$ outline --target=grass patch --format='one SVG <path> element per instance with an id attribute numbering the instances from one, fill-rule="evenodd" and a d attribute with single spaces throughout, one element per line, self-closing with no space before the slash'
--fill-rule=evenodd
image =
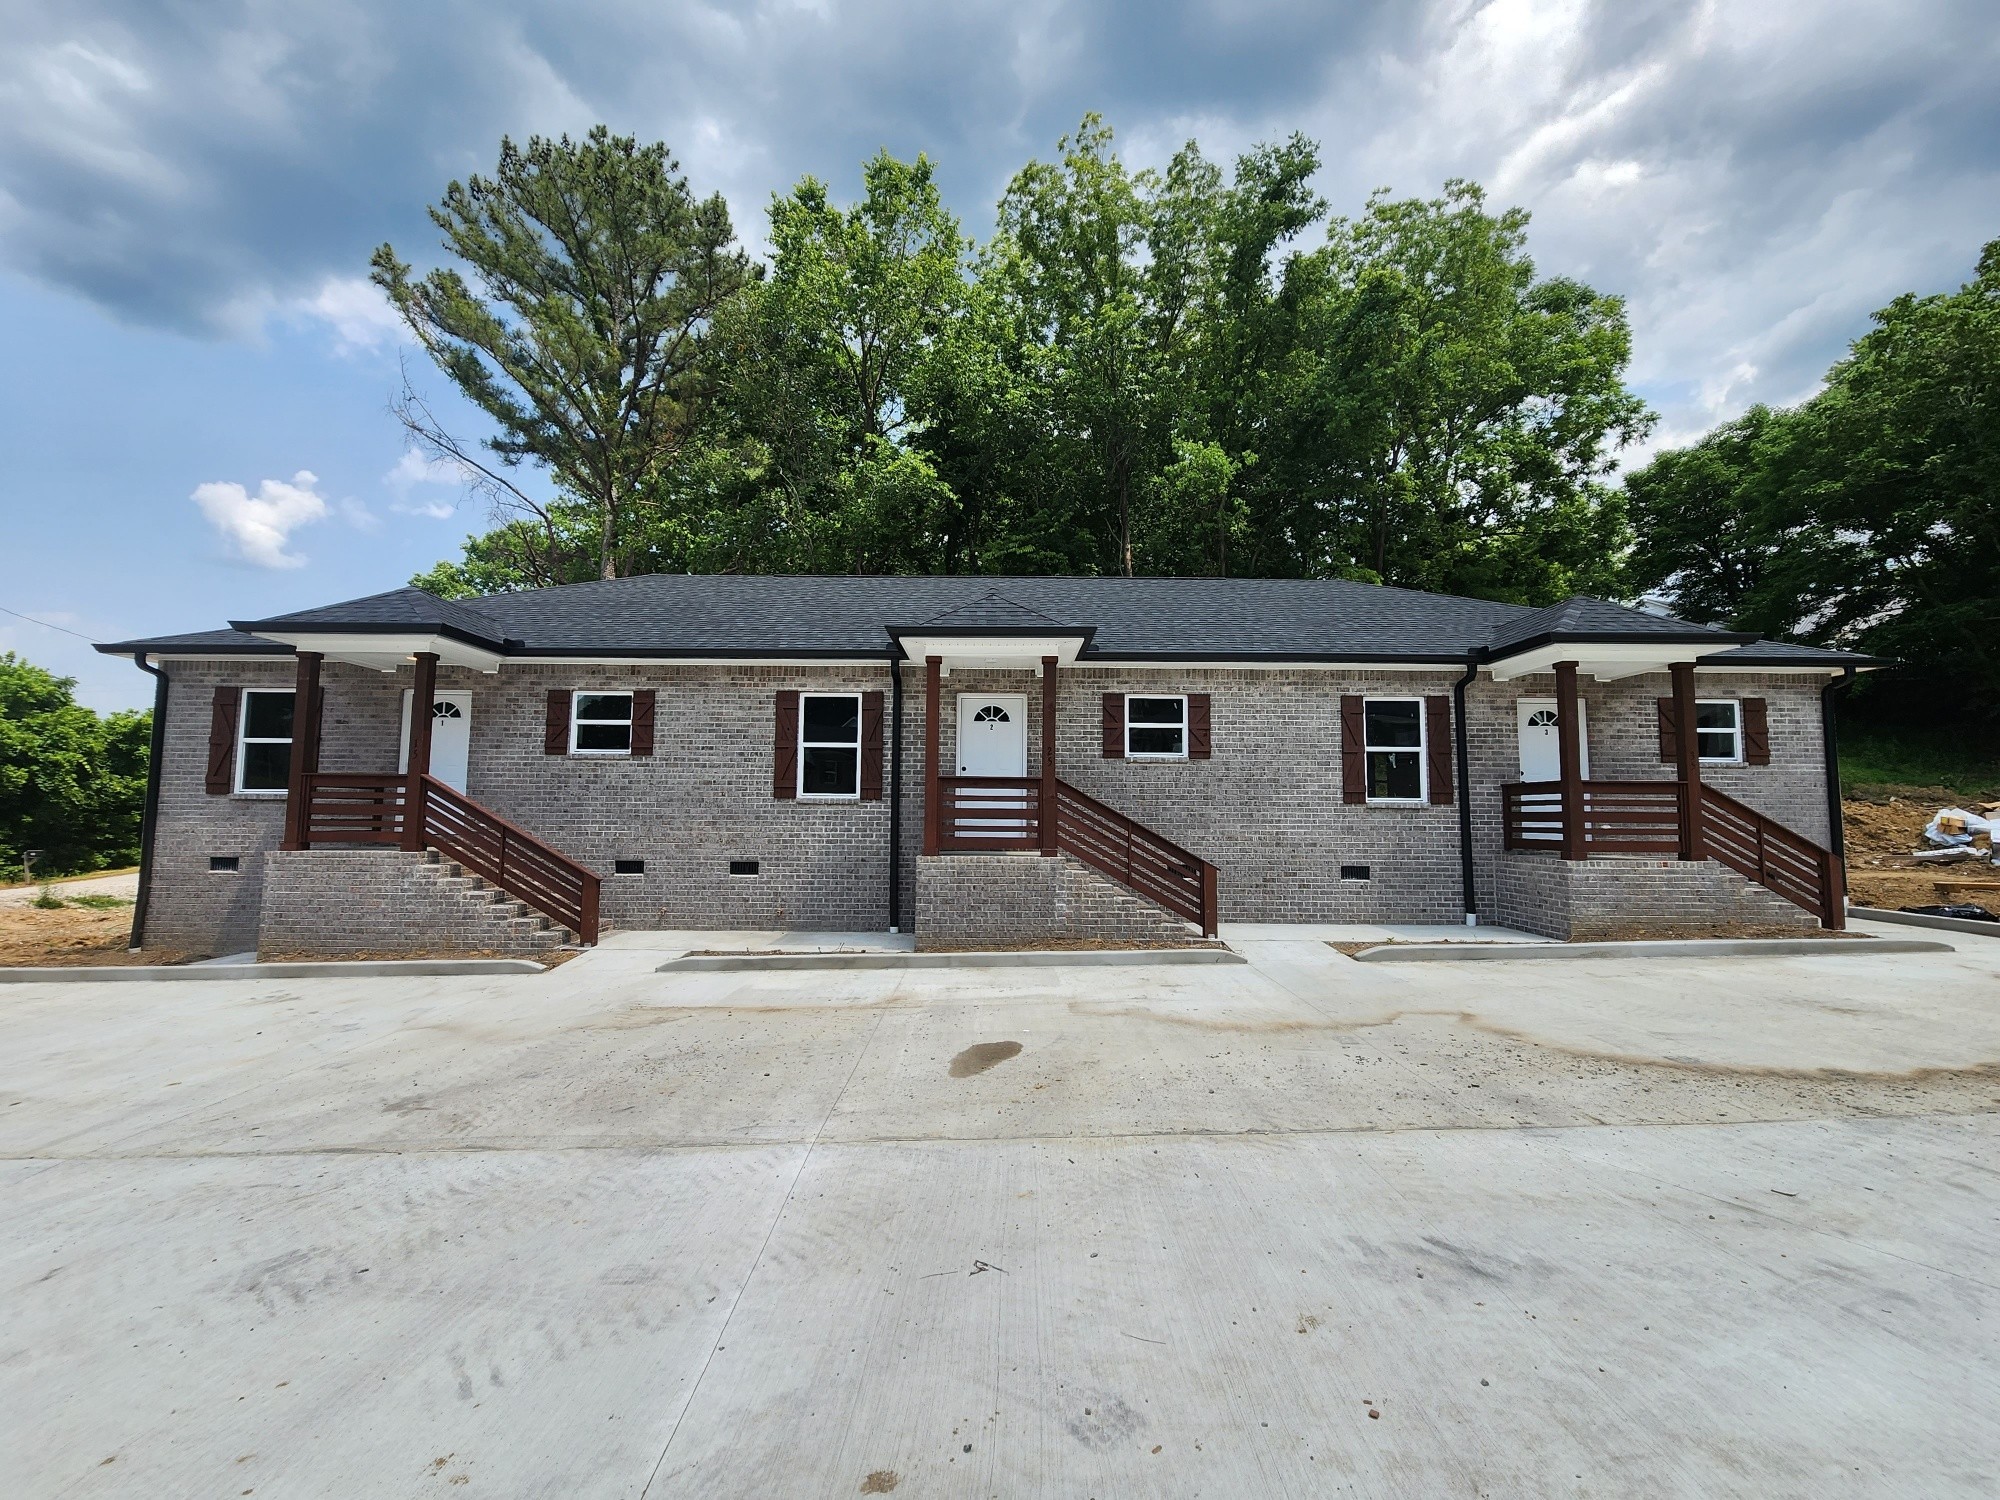
<path id="1" fill-rule="evenodd" d="M 1889 729 L 1870 725 L 1843 726 L 1840 733 L 1840 771 L 1844 788 L 1899 789 L 1907 795 L 1940 790 L 1959 800 L 1991 800 L 2000 797 L 2000 749 L 1994 748 L 1992 735 L 1966 729 L 1934 730 Z"/>
<path id="2" fill-rule="evenodd" d="M 58 903 L 80 908 L 100 911 L 128 907 L 134 904 L 132 899 L 100 893 L 86 893 L 64 898 Z"/>

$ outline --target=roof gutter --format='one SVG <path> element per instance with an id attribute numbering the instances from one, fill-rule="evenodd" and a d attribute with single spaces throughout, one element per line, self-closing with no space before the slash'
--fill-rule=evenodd
<path id="1" fill-rule="evenodd" d="M 1843 803 L 1838 761 L 1837 711 L 1839 693 L 1850 685 L 1856 676 L 1857 668 L 1849 664 L 1839 677 L 1830 679 L 1822 688 L 1821 699 L 1824 762 L 1830 847 L 1835 857 L 1841 861 L 1843 882 L 1842 897 L 1845 897 L 1845 851 Z"/>
<path id="2" fill-rule="evenodd" d="M 1478 910 L 1472 842 L 1472 786 L 1469 771 L 1469 753 L 1466 706 L 1466 689 L 1477 677 L 1479 665 L 1476 654 L 1466 658 L 1465 673 L 1453 684 L 1455 756 L 1458 785 L 1458 810 L 1462 904 L 1466 926 L 1477 926 Z"/>
<path id="3" fill-rule="evenodd" d="M 145 652 L 133 652 L 132 659 L 136 665 L 155 679 L 146 790 L 142 816 L 139 876 L 129 940 L 129 949 L 136 950 L 142 946 L 155 862 L 156 831 L 163 761 L 166 715 L 169 698 L 169 678 L 163 670 L 151 664 Z"/>
<path id="4" fill-rule="evenodd" d="M 901 659 L 890 661 L 892 685 L 890 782 L 889 789 L 888 911 L 890 933 L 900 933 L 902 929 L 901 896 L 901 840 L 903 775 L 904 685 L 901 669 Z"/>

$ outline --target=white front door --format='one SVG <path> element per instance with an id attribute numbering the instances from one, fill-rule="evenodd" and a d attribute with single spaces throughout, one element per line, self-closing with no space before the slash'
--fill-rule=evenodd
<path id="1" fill-rule="evenodd" d="M 462 793 L 466 790 L 469 757 L 471 694 L 463 692 L 437 692 L 435 696 L 432 720 L 430 774 Z M 405 689 L 402 694 L 400 772 L 407 772 L 410 740 L 410 717 L 413 695 L 411 690 Z"/>
<path id="2" fill-rule="evenodd" d="M 1556 781 L 1561 777 L 1559 743 L 1557 729 L 1557 705 L 1555 699 L 1517 699 L 1520 773 L 1523 782 Z M 1578 701 L 1579 744 L 1582 777 L 1589 778 L 1589 755 L 1586 704 Z"/>
<path id="3" fill-rule="evenodd" d="M 961 694 L 958 698 L 958 775 L 965 776 L 1023 777 L 1027 773 L 1026 736 L 1027 699 L 1025 694 Z"/>

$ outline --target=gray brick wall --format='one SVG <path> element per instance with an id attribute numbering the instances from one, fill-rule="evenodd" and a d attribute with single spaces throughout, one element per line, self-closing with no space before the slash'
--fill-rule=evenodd
<path id="1" fill-rule="evenodd" d="M 1702 766 L 1703 781 L 1815 841 L 1826 844 L 1828 826 L 1819 697 L 1821 679 L 1777 674 L 1697 675 L 1698 698 L 1765 698 L 1772 760 L 1768 766 Z M 1516 699 L 1554 697 L 1554 678 L 1550 673 L 1497 684 L 1484 675 L 1468 688 L 1468 748 L 1472 771 L 1476 880 L 1481 906 L 1491 910 L 1502 847 L 1501 786 L 1520 779 Z M 1578 687 L 1585 704 L 1592 776 L 1612 780 L 1673 780 L 1674 767 L 1658 759 L 1657 700 L 1672 693 L 1667 674 L 1645 674 L 1605 684 L 1584 678 Z"/>
<path id="2" fill-rule="evenodd" d="M 923 914 L 916 935 L 919 950 L 942 950 L 1061 943 L 1195 944 L 1202 941 L 1194 929 L 1068 855 L 1048 859 L 1037 855 L 946 854 L 919 858 L 917 879 Z"/>
<path id="3" fill-rule="evenodd" d="M 890 691 L 890 666 L 614 666 L 514 665 L 495 675 L 445 668 L 438 686 L 473 694 L 470 795 L 605 874 L 603 916 L 612 926 L 879 929 L 889 924 L 888 802 L 787 802 L 771 797 L 771 743 L 777 690 Z M 1341 803 L 1337 700 L 1346 693 L 1449 695 L 1456 672 L 1074 668 L 1060 674 L 1059 775 L 1219 866 L 1222 918 L 1237 921 L 1457 921 L 1461 916 L 1456 808 L 1347 806 Z M 202 790 L 211 689 L 217 682 L 285 688 L 294 677 L 291 661 L 174 664 L 149 946 L 215 953 L 253 947 L 263 879 L 260 856 L 282 836 L 283 799 L 208 798 Z M 1765 696 L 1769 704 L 1773 765 L 1710 770 L 1715 784 L 1816 839 L 1826 832 L 1815 680 L 1761 676 L 1701 681 L 1703 695 Z M 1212 697 L 1212 759 L 1182 762 L 1107 760 L 1100 755 L 1100 695 L 1104 692 L 1207 692 Z M 657 753 L 648 759 L 550 757 L 541 752 L 549 688 L 654 689 Z M 412 676 L 328 665 L 323 760 L 326 770 L 392 770 L 396 764 L 401 692 Z M 1519 778 L 1513 699 L 1552 693 L 1552 678 L 1471 687 L 1474 835 L 1482 901 L 1490 910 L 1499 848 L 1499 784 Z M 1586 684 L 1594 769 L 1600 776 L 1666 777 L 1656 749 L 1653 701 L 1667 690 L 1665 676 Z M 923 666 L 905 663 L 903 927 L 920 927 L 917 863 L 922 831 Z M 1039 767 L 1039 677 L 1033 672 L 959 672 L 945 679 L 940 728 L 944 767 L 953 768 L 958 693 L 1003 690 L 1028 695 L 1028 768 Z M 239 855 L 240 874 L 209 875 L 211 854 Z M 619 858 L 645 860 L 644 875 L 612 875 Z M 730 860 L 757 860 L 756 878 L 730 876 Z M 1341 865 L 1367 865 L 1368 881 L 1341 881 Z"/>
<path id="4" fill-rule="evenodd" d="M 1645 936 L 1667 938 L 1735 931 L 1815 931 L 1819 924 L 1809 912 L 1713 861 L 1687 862 L 1669 859 L 1620 858 L 1566 861 L 1551 855 L 1516 851 L 1502 857 L 1495 870 L 1496 919 L 1503 925 L 1563 940 L 1584 941 Z"/>
<path id="5" fill-rule="evenodd" d="M 532 954 L 560 945 L 566 934 L 452 865 L 418 853 L 353 847 L 268 852 L 265 856 L 258 951 L 262 960 L 355 954 L 390 955 L 457 952 Z"/>
<path id="6" fill-rule="evenodd" d="M 173 662 L 164 666 L 170 678 L 153 868 L 145 937 L 146 948 L 211 956 L 254 949 L 263 887 L 263 854 L 281 840 L 284 809 L 282 796 L 207 796 L 204 787 L 212 696 L 215 686 L 289 688 L 294 680 L 292 660 L 261 662 Z M 235 857 L 240 868 L 234 873 L 211 873 L 211 857 Z"/>

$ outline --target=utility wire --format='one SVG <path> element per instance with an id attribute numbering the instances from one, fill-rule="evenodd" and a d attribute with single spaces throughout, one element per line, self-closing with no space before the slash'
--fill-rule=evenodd
<path id="1" fill-rule="evenodd" d="M 72 635 L 87 642 L 91 642 L 91 637 L 63 626 L 53 624 L 13 610 L 4 606 L 0 606 L 0 613 L 5 613 L 33 624 Z"/>

